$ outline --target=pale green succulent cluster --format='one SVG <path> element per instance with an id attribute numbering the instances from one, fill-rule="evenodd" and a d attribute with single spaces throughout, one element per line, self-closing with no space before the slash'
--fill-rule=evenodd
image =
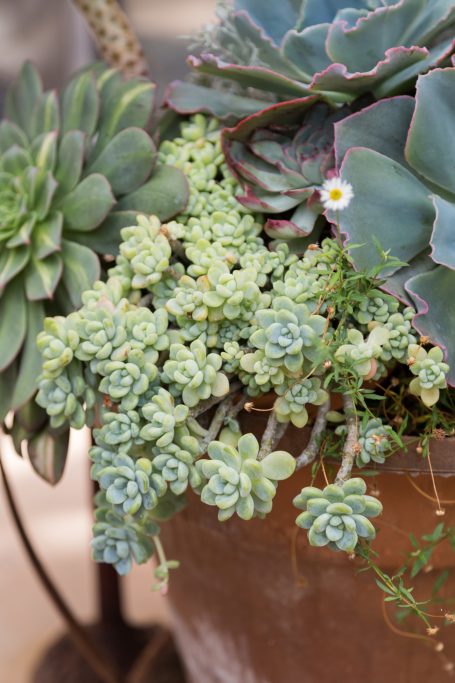
<path id="1" fill-rule="evenodd" d="M 361 426 L 358 442 L 359 446 L 359 452 L 356 459 L 357 465 L 360 467 L 370 463 L 370 461 L 381 464 L 385 462 L 386 457 L 391 453 L 392 449 L 391 435 L 392 429 L 389 425 L 384 425 L 379 418 L 371 418 L 366 424 Z"/>
<path id="2" fill-rule="evenodd" d="M 411 344 L 408 349 L 408 362 L 411 372 L 415 377 L 410 384 L 410 391 L 415 395 L 420 397 L 424 404 L 430 407 L 438 401 L 441 389 L 445 389 L 447 385 L 446 376 L 449 370 L 448 364 L 443 361 L 443 351 L 438 347 L 433 347 L 428 352 L 423 348 L 416 344 Z"/>
<path id="3" fill-rule="evenodd" d="M 286 451 L 276 451 L 268 454 L 263 460 L 258 460 L 259 442 L 252 434 L 246 434 L 240 437 L 236 448 L 219 441 L 212 441 L 208 448 L 209 459 L 198 460 L 197 468 L 206 483 L 201 492 L 201 500 L 207 504 L 218 508 L 218 517 L 221 522 L 236 514 L 245 521 L 251 519 L 255 513 L 261 517 L 271 511 L 278 481 L 286 479 L 295 471 L 295 459 Z"/>
<path id="4" fill-rule="evenodd" d="M 171 393 L 182 398 L 184 404 L 190 407 L 196 406 L 200 401 L 210 398 L 211 396 L 220 397 L 228 393 L 229 389 L 229 381 L 226 375 L 220 371 L 222 363 L 222 357 L 216 353 L 207 353 L 204 344 L 199 340 L 194 340 L 189 348 L 181 344 L 171 344 L 169 358 L 163 365 L 162 381 L 166 382 L 169 386 Z"/>
<path id="5" fill-rule="evenodd" d="M 297 427 L 302 428 L 308 423 L 308 414 L 306 406 L 309 404 L 316 405 L 320 405 L 324 403 L 328 400 L 328 394 L 325 390 L 321 388 L 321 379 L 316 377 L 292 381 L 292 379 L 280 386 L 276 387 L 276 392 L 279 396 L 274 405 L 276 415 L 279 422 L 290 422 Z"/>
<path id="6" fill-rule="evenodd" d="M 123 517 L 117 515 L 112 509 L 99 505 L 96 515 L 96 522 L 93 527 L 93 535 L 92 546 L 93 558 L 98 562 L 103 562 L 113 565 L 120 575 L 127 575 L 132 567 L 133 560 L 138 564 L 146 562 L 152 555 L 154 548 L 151 538 L 159 533 L 158 525 L 150 519 L 146 524 L 139 524 L 132 520 L 125 521 Z"/>
<path id="7" fill-rule="evenodd" d="M 304 487 L 300 494 L 294 498 L 293 504 L 303 511 L 296 519 L 297 526 L 308 530 L 308 539 L 311 545 L 319 547 L 328 546 L 332 549 L 353 552 L 360 539 L 373 540 L 376 534 L 375 529 L 369 518 L 374 518 L 382 512 L 382 504 L 375 498 L 366 494 L 366 484 L 362 478 L 351 478 L 341 486 L 333 484 L 328 485 L 322 490 L 312 486 Z"/>
<path id="8" fill-rule="evenodd" d="M 188 217 L 198 218 L 219 211 L 229 214 L 231 209 L 238 213 L 251 213 L 248 209 L 244 209 L 236 198 L 241 192 L 241 187 L 227 168 L 221 146 L 221 128 L 217 120 L 198 114 L 180 126 L 181 135 L 171 140 L 166 140 L 160 145 L 158 158 L 161 163 L 176 167 L 182 171 L 188 179 L 190 187 L 190 195 L 184 214 L 179 217 L 180 222 L 185 222 Z"/>
<path id="9" fill-rule="evenodd" d="M 312 311 L 317 308 L 321 311 L 325 310 L 324 300 L 330 280 L 337 267 L 337 262 L 340 257 L 340 248 L 332 239 L 324 239 L 320 246 L 314 245 L 307 249 L 301 258 L 291 263 L 289 268 L 285 272 L 283 278 L 275 280 L 273 284 L 274 291 L 280 296 L 286 296 L 296 303 L 305 303 Z"/>
<path id="10" fill-rule="evenodd" d="M 415 377 L 411 389 L 426 401 L 444 386 L 446 369 L 441 350 L 416 348 L 411 322 L 413 313 L 379 291 L 376 279 L 356 274 L 336 240 L 326 238 L 321 245 L 309 245 L 301 255 L 291 253 L 286 244 L 267 246 L 254 215 L 235 200 L 235 181 L 226 175 L 217 126 L 201 117 L 194 117 L 182 127 L 182 138 L 162 143 L 160 154 L 184 170 L 193 200 L 175 222 L 162 224 L 156 216 L 142 216 L 121 230 L 122 243 L 106 282 L 98 281 L 82 295 L 82 307 L 66 317 L 48 318 L 37 342 L 42 355 L 38 400 L 56 426 L 94 426 L 95 443 L 91 449 L 92 476 L 100 485 L 99 522 L 95 529 L 94 558 L 112 563 L 121 572 L 150 556 L 157 530 L 155 522 L 167 518 L 182 506 L 185 492 L 190 488 L 208 505 L 218 508 L 218 518 L 265 516 L 271 509 L 278 482 L 292 475 L 297 461 L 288 453 L 278 450 L 273 438 L 290 424 L 303 429 L 314 407 L 326 405 L 331 391 L 342 393 L 360 389 L 365 381 L 407 362 Z M 356 479 L 309 496 L 308 509 L 301 518 L 317 544 L 351 550 L 359 538 L 372 539 L 375 533 L 367 517 L 379 512 Z M 236 418 L 239 409 L 268 392 L 272 393 L 271 430 L 259 441 L 250 433 L 244 434 Z M 360 435 L 358 464 L 381 461 L 389 452 L 389 432 L 380 422 L 363 420 Z M 232 200 L 214 209 L 210 201 L 229 184 Z M 348 289 L 349 274 L 355 286 Z"/>

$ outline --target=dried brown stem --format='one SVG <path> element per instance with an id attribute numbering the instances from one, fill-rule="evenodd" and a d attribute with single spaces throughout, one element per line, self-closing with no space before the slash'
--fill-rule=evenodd
<path id="1" fill-rule="evenodd" d="M 321 436 L 326 427 L 327 421 L 327 414 L 330 408 L 330 398 L 326 402 L 319 406 L 314 424 L 312 428 L 311 434 L 307 445 L 300 455 L 296 458 L 296 469 L 300 469 L 312 463 L 316 458 L 319 452 Z"/>
<path id="2" fill-rule="evenodd" d="M 126 77 L 147 76 L 148 68 L 141 45 L 128 18 L 116 0 L 73 0 L 73 2 L 85 18 L 90 28 L 101 56 L 110 66 L 120 69 Z"/>
<path id="3" fill-rule="evenodd" d="M 343 450 L 342 461 L 335 480 L 335 484 L 341 485 L 350 478 L 352 468 L 354 464 L 356 453 L 356 449 L 358 442 L 358 422 L 355 407 L 351 395 L 343 395 L 344 410 L 346 419 L 347 430 L 347 434 Z"/>

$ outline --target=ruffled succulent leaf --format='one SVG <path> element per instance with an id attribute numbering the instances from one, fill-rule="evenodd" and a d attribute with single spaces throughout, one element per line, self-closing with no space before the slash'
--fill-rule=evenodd
<path id="1" fill-rule="evenodd" d="M 219 23 L 206 36 L 206 49 L 212 50 L 190 58 L 190 63 L 197 72 L 239 83 L 244 89 L 251 88 L 261 91 L 279 101 L 319 93 L 327 100 L 336 103 L 349 102 L 369 92 L 379 98 L 409 91 L 418 76 L 442 63 L 454 52 L 451 30 L 455 23 L 455 11 L 449 2 L 424 3 L 402 0 L 381 5 L 364 0 L 353 0 L 349 7 L 329 0 L 288 2 L 285 7 L 270 8 L 252 0 L 247 3 L 237 3 L 231 7 L 219 6 Z M 196 102 L 197 95 L 189 83 L 182 88 L 177 85 L 177 105 L 182 112 L 198 105 L 197 111 L 204 111 L 204 98 Z M 217 101 L 218 116 L 232 110 L 227 101 L 224 112 L 220 112 L 223 102 Z M 243 106 L 237 114 L 240 119 L 245 117 Z"/>

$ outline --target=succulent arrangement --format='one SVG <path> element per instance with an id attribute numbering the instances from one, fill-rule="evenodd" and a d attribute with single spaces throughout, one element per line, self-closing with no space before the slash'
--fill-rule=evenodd
<path id="1" fill-rule="evenodd" d="M 257 0 L 235 0 L 218 4 L 219 22 L 198 36 L 198 44 L 214 50 L 189 59 L 198 77 L 170 86 L 166 102 L 178 113 L 176 130 L 149 127 L 154 88 L 146 78 L 125 79 L 115 70 L 96 65 L 76 74 L 61 95 L 43 91 L 37 71 L 28 63 L 8 93 L 0 136 L 0 419 L 20 453 L 25 443 L 35 470 L 54 483 L 63 473 L 69 429 L 92 429 L 91 476 L 98 486 L 92 548 L 95 561 L 110 563 L 122 576 L 157 552 L 159 587 L 164 587 L 176 562 L 167 560 L 159 536 L 160 526 L 184 507 L 188 490 L 217 512 L 218 520 L 263 518 L 272 511 L 278 485 L 306 466 L 313 480 L 294 497 L 297 526 L 307 531 L 309 545 L 361 556 L 380 578 L 379 587 L 400 606 L 427 620 L 400 577 L 384 577 L 369 552 L 382 506 L 366 479 L 413 438 L 427 457 L 431 436 L 455 433 L 454 285 L 455 146 L 448 132 L 455 112 L 454 3 L 449 0 L 350 0 L 287 0 L 278 5 Z M 265 417 L 262 434 L 252 433 L 247 414 L 257 410 Z M 296 453 L 279 448 L 285 433 L 295 434 Z M 327 481 L 323 489 L 313 485 L 322 472 Z"/>
<path id="2" fill-rule="evenodd" d="M 283 240 L 271 250 L 261 216 L 243 202 L 221 211 L 214 198 L 224 193 L 236 203 L 241 185 L 229 171 L 221 148 L 221 127 L 199 114 L 182 123 L 179 138 L 161 143 L 158 155 L 163 164 L 172 162 L 187 175 L 190 201 L 184 212 L 171 222 L 163 222 L 156 216 L 138 215 L 134 223 L 122 229 L 118 254 L 104 282 L 100 280 L 82 294 L 82 307 L 64 317 L 47 318 L 37 341 L 43 358 L 37 403 L 46 410 L 54 427 L 67 424 L 79 429 L 84 423 L 94 428 L 95 445 L 91 448 L 92 474 L 100 489 L 94 544 L 94 557 L 111 563 L 123 574 L 134 560 L 146 561 L 158 539 L 158 524 L 181 507 L 186 490 L 192 489 L 204 503 L 217 508 L 220 522 L 235 515 L 245 520 L 270 513 L 279 482 L 317 459 L 321 430 L 332 430 L 342 454 L 336 482 L 322 490 L 306 486 L 293 503 L 302 510 L 296 523 L 307 530 L 310 544 L 352 552 L 375 537 L 371 518 L 381 513 L 380 502 L 366 494 L 365 480 L 351 476 L 352 467 L 382 462 L 402 444 L 401 435 L 372 412 L 369 401 L 371 379 L 380 382 L 398 371 L 411 401 L 418 397 L 428 406 L 445 390 L 448 370 L 438 346 L 427 349 L 411 325 L 416 311 L 382 290 L 381 270 L 394 267 L 397 261 L 384 254 L 379 267 L 359 272 L 338 238 L 328 236 L 297 254 Z M 290 425 L 302 430 L 316 413 L 317 430 L 297 457 L 276 447 Z M 261 439 L 242 429 L 243 416 L 261 395 L 270 398 L 269 416 Z M 352 187 L 342 181 L 319 185 L 320 203 L 354 202 Z M 344 401 L 344 415 L 330 408 L 338 395 Z M 113 541 L 119 533 L 124 540 L 121 557 Z"/>

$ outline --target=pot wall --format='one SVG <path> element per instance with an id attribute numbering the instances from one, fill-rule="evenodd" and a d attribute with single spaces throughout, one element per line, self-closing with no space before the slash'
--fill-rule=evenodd
<path id="1" fill-rule="evenodd" d="M 162 528 L 167 556 L 181 560 L 181 568 L 172 574 L 170 591 L 176 635 L 192 683 L 323 683 L 327 681 L 382 683 L 423 683 L 431 679 L 433 683 L 448 680 L 441 658 L 423 642 L 398 636 L 387 627 L 382 612 L 382 596 L 371 573 L 357 574 L 357 560 L 351 560 L 343 553 L 309 547 L 303 530 L 297 534 L 297 546 L 293 540 L 296 512 L 291 500 L 309 480 L 310 472 L 304 470 L 279 486 L 272 513 L 264 520 L 245 522 L 236 518 L 222 524 L 217 521 L 216 510 L 203 505 L 192 494 L 187 508 Z M 434 504 L 422 497 L 402 475 L 386 472 L 375 478 L 385 510 L 375 525 L 380 529 L 374 548 L 381 553 L 381 568 L 391 573 L 401 564 L 410 545 L 400 530 L 418 535 L 432 530 L 441 518 L 436 516 Z M 432 585 L 441 568 L 455 565 L 455 552 L 443 546 L 434 557 L 433 570 L 416 581 L 420 596 L 431 594 Z M 300 451 L 301 432 L 289 430 L 280 447 L 295 453 Z M 446 655 L 455 658 L 455 628 L 441 629 Z M 455 479 L 438 478 L 438 488 L 441 498 L 455 498 Z M 424 473 L 416 480 L 421 488 L 431 493 L 431 477 Z M 455 509 L 448 507 L 443 521 L 454 521 Z M 454 595 L 455 587 L 453 577 L 446 589 Z M 453 443 L 449 440 L 444 443 L 453 451 Z M 292 564 L 297 556 L 298 570 Z M 414 628 L 410 622 L 404 628 Z"/>

